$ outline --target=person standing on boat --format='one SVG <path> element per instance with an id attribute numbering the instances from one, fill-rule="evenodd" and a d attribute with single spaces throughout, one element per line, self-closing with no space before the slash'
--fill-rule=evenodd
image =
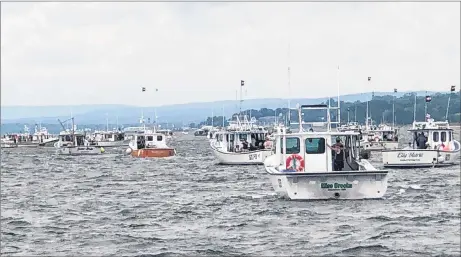
<path id="1" fill-rule="evenodd" d="M 416 141 L 418 149 L 425 149 L 426 147 L 426 145 L 427 139 L 423 133 L 419 133 L 416 139 Z"/>
<path id="2" fill-rule="evenodd" d="M 248 143 L 245 138 L 244 140 L 243 138 L 242 143 L 242 150 L 248 150 Z"/>
<path id="3" fill-rule="evenodd" d="M 333 165 L 334 171 L 341 171 L 344 167 L 344 146 L 341 142 L 340 138 L 338 136 L 336 139 L 336 143 L 330 147 L 333 151 L 333 159 L 334 157 Z"/>

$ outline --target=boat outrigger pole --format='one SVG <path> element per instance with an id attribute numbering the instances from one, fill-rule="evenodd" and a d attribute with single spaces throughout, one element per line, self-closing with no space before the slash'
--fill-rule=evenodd
<path id="1" fill-rule="evenodd" d="M 65 127 L 63 123 L 65 123 L 71 120 L 72 122 L 72 141 L 74 141 L 75 128 L 74 121 L 74 117 L 72 117 L 68 119 L 61 122 L 59 118 L 58 121 L 63 129 L 65 131 L 66 131 Z"/>

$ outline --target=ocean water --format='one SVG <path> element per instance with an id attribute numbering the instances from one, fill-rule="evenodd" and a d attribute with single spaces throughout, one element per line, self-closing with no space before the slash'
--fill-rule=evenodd
<path id="1" fill-rule="evenodd" d="M 275 195 L 262 166 L 216 166 L 205 138 L 197 138 L 192 135 L 178 135 L 170 144 L 177 148 L 178 156 L 168 159 L 139 159 L 126 156 L 123 149 L 108 149 L 105 155 L 70 157 L 57 156 L 52 148 L 28 149 L 1 149 L 1 256 L 234 256 L 300 256 L 460 256 L 460 165 L 447 168 L 390 170 L 389 187 L 384 199 L 356 201 L 335 200 L 323 201 L 288 201 Z M 380 154 L 374 154 L 370 162 L 381 168 Z"/>

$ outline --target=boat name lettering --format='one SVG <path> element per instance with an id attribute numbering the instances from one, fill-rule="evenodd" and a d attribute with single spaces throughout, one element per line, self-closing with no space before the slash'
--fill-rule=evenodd
<path id="1" fill-rule="evenodd" d="M 407 157 L 414 158 L 419 158 L 423 157 L 424 153 L 410 152 L 411 153 L 400 152 L 399 154 L 398 152 L 397 158 L 409 158 Z"/>
<path id="2" fill-rule="evenodd" d="M 249 154 L 249 160 L 257 160 L 259 158 L 259 154 L 257 153 L 253 154 Z"/>
<path id="3" fill-rule="evenodd" d="M 352 184 L 346 183 L 321 183 L 321 188 L 324 189 L 339 189 L 343 190 L 352 188 Z"/>
<path id="4" fill-rule="evenodd" d="M 93 148 L 87 147 L 78 147 L 77 150 L 93 150 Z"/>

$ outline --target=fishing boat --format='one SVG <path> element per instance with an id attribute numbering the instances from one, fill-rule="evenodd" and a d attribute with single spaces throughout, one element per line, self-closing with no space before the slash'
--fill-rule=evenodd
<path id="1" fill-rule="evenodd" d="M 448 121 L 441 122 L 437 122 L 428 115 L 426 122 L 413 122 L 412 129 L 407 131 L 412 134 L 412 140 L 404 149 L 384 150 L 382 153 L 382 160 L 385 167 L 398 167 L 402 168 L 413 167 L 429 167 L 448 166 L 460 163 L 459 159 L 460 151 L 460 143 L 454 139 L 453 131 L 450 127 Z M 420 143 L 419 137 L 424 137 L 424 143 Z"/>
<path id="2" fill-rule="evenodd" d="M 131 155 L 132 157 L 143 158 L 154 158 L 171 157 L 176 155 L 176 150 L 168 146 L 166 142 L 166 135 L 158 132 L 155 124 L 152 129 L 146 127 L 142 113 L 140 121 L 143 127 L 136 127 L 130 128 L 130 132 L 129 136 L 132 138 L 127 149 L 126 148 L 126 153 Z"/>
<path id="3" fill-rule="evenodd" d="M 32 134 L 31 134 L 27 125 L 24 125 L 24 129 L 23 132 L 4 135 L 2 139 L 1 138 L 2 147 L 6 148 L 23 147 L 37 147 L 39 142 L 35 141 L 34 143 L 34 138 Z"/>
<path id="4" fill-rule="evenodd" d="M 198 128 L 194 133 L 194 136 L 203 136 L 208 137 L 209 135 L 209 131 L 214 127 L 210 126 L 207 126 L 206 125 L 202 126 L 199 130 Z"/>
<path id="5" fill-rule="evenodd" d="M 331 108 L 330 105 L 323 104 L 319 105 L 307 105 L 297 106 L 299 122 L 299 131 L 288 134 L 283 127 L 279 132 L 274 134 L 275 138 L 275 153 L 264 160 L 264 166 L 276 193 L 284 197 L 295 200 L 338 199 L 365 199 L 382 198 L 387 191 L 388 183 L 388 170 L 378 170 L 366 160 L 361 159 L 359 154 L 360 146 L 359 133 L 350 131 L 341 132 L 331 130 L 331 124 L 339 124 L 339 116 L 337 122 L 332 122 L 330 118 L 330 110 L 337 109 L 339 114 L 339 100 L 338 107 Z M 302 110 L 326 110 L 326 123 L 322 124 L 326 129 L 320 132 L 314 131 L 304 131 L 303 124 L 310 124 L 303 121 L 302 116 Z M 317 121 L 312 126 L 319 125 Z M 333 145 L 334 140 L 338 143 Z"/>
<path id="6" fill-rule="evenodd" d="M 102 147 L 113 147 L 128 146 L 130 141 L 130 139 L 125 139 L 125 136 L 123 132 L 118 130 L 114 130 L 112 131 L 95 131 L 91 137 L 90 140 L 90 144 L 95 146 Z"/>
<path id="7" fill-rule="evenodd" d="M 172 139 L 173 137 L 173 131 L 169 129 L 158 129 L 157 132 L 162 134 L 166 136 L 167 139 Z"/>
<path id="8" fill-rule="evenodd" d="M 58 137 L 54 135 L 49 133 L 46 127 L 42 127 L 41 124 L 38 127 L 36 124 L 35 129 L 35 131 L 33 135 L 33 142 L 35 142 L 39 145 L 37 146 L 53 146 L 55 142 L 59 141 L 58 140 Z"/>
<path id="9" fill-rule="evenodd" d="M 149 158 L 170 157 L 175 155 L 176 153 L 175 149 L 170 147 L 166 143 L 166 136 L 161 133 L 147 129 L 134 133 L 134 139 L 129 143 L 129 147 L 126 151 L 127 154 L 131 154 L 132 157 Z"/>
<path id="10" fill-rule="evenodd" d="M 13 140 L 9 140 L 9 136 L 8 138 L 7 135 L 4 135 L 5 137 L 2 138 L 0 142 L 0 148 L 16 148 L 19 146 L 11 141 Z"/>
<path id="11" fill-rule="evenodd" d="M 210 141 L 211 149 L 219 164 L 243 165 L 250 164 L 262 164 L 267 157 L 272 154 L 272 149 L 268 145 L 268 132 L 261 128 L 254 126 L 255 120 L 248 121 L 247 115 L 244 115 L 242 123 L 237 115 L 236 120 L 229 122 L 229 126 L 224 130 L 214 132 L 213 137 Z"/>
<path id="12" fill-rule="evenodd" d="M 416 112 L 417 96 L 415 93 L 414 108 L 414 120 L 411 129 L 407 131 L 412 134 L 412 139 L 404 149 L 386 150 L 382 152 L 382 159 L 384 167 L 406 168 L 413 167 L 430 167 L 449 166 L 460 163 L 459 157 L 460 155 L 460 142 L 454 139 L 453 129 L 450 126 L 448 120 L 442 121 L 435 121 L 427 111 L 427 103 L 431 101 L 431 97 L 426 95 L 424 110 L 425 114 L 425 121 L 420 122 L 416 121 Z M 445 118 L 448 117 L 451 95 L 455 90 L 455 86 L 451 86 L 451 92 L 449 96 Z"/>
<path id="13" fill-rule="evenodd" d="M 54 144 L 57 149 L 57 153 L 60 155 L 98 155 L 104 153 L 105 149 L 102 147 L 90 146 L 88 140 L 86 140 L 86 136 L 84 131 L 79 131 L 74 123 L 74 118 L 70 118 L 72 121 L 72 129 L 65 129 L 63 122 L 59 121 L 64 130 L 60 132 L 59 137 L 59 141 Z M 65 122 L 69 120 L 64 121 Z"/>
<path id="14" fill-rule="evenodd" d="M 376 126 L 371 125 L 366 127 L 362 134 L 364 134 L 361 144 L 365 150 L 376 151 L 381 151 L 387 149 L 397 149 L 399 145 L 398 138 L 398 130 L 392 126 L 384 124 L 380 124 Z"/>

